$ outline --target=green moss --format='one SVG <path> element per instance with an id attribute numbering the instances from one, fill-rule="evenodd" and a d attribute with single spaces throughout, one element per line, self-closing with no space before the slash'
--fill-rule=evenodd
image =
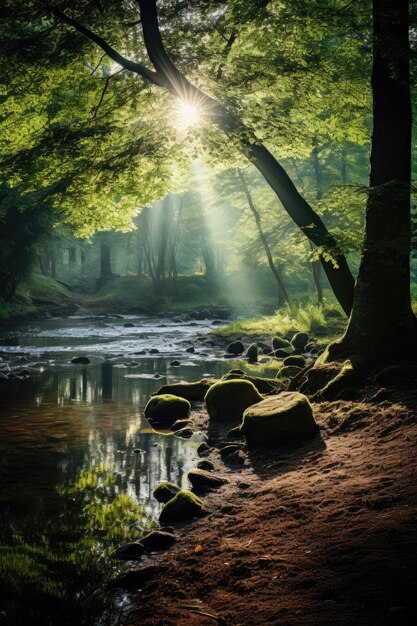
<path id="1" fill-rule="evenodd" d="M 71 298 L 71 294 L 67 288 L 52 278 L 34 272 L 30 277 L 20 284 L 12 300 L 8 302 L 3 301 L 0 297 L 0 319 L 4 320 L 22 317 L 23 318 L 32 316 L 44 312 L 59 313 L 68 313 L 67 307 L 74 309 L 76 308 Z"/>
<path id="2" fill-rule="evenodd" d="M 247 350 L 246 355 L 248 359 L 249 362 L 253 363 L 257 362 L 258 356 L 258 346 L 255 344 L 251 344 Z"/>
<path id="3" fill-rule="evenodd" d="M 306 396 L 297 392 L 284 392 L 278 395 L 269 397 L 257 404 L 250 407 L 244 412 L 241 430 L 249 447 L 273 447 L 291 441 L 296 441 L 312 435 L 318 430 L 314 418 L 311 406 Z"/>
<path id="4" fill-rule="evenodd" d="M 287 365 L 278 370 L 277 377 L 277 379 L 288 379 L 292 378 L 297 375 L 301 370 L 302 372 L 302 368 L 294 365 Z"/>
<path id="5" fill-rule="evenodd" d="M 191 407 L 190 402 L 183 398 L 170 394 L 163 394 L 151 397 L 146 406 L 144 411 L 145 417 L 159 421 L 173 421 L 188 417 Z"/>
<path id="6" fill-rule="evenodd" d="M 259 393 L 253 383 L 246 380 L 236 379 L 217 382 L 210 388 L 205 397 L 205 401 L 210 418 L 214 420 L 240 420 L 245 409 L 253 404 L 262 400 L 262 396 Z"/>
<path id="7" fill-rule="evenodd" d="M 281 348 L 289 348 L 291 343 L 287 340 L 279 336 L 275 336 L 272 340 L 272 344 L 274 351 L 275 351 Z"/>
<path id="8" fill-rule="evenodd" d="M 340 372 L 325 385 L 321 390 L 317 392 L 316 397 L 322 400 L 333 400 L 346 388 L 355 385 L 360 381 L 360 377 L 353 368 L 351 362 L 347 362 L 342 368 Z"/>
<path id="9" fill-rule="evenodd" d="M 161 525 L 180 522 L 198 515 L 202 512 L 202 502 L 196 495 L 189 491 L 184 491 L 179 492 L 170 500 L 164 505 L 159 518 Z"/>
<path id="10" fill-rule="evenodd" d="M 158 502 L 166 503 L 174 497 L 181 490 L 178 486 L 173 483 L 165 481 L 158 484 L 153 491 L 153 495 Z"/>
<path id="11" fill-rule="evenodd" d="M 210 388 L 214 381 L 209 381 L 203 378 L 202 380 L 190 383 L 176 383 L 162 386 L 155 395 L 167 394 L 171 394 L 190 401 L 203 401 L 208 389 Z"/>

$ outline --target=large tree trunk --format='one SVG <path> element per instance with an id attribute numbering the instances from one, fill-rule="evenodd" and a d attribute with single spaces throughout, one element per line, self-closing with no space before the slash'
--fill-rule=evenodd
<path id="1" fill-rule="evenodd" d="M 410 217 L 411 139 L 412 122 L 410 98 L 408 19 L 408 0 L 373 0 L 374 44 L 372 79 L 374 123 L 372 141 L 370 187 L 367 205 L 364 248 L 358 277 L 355 288 L 353 311 L 344 337 L 338 342 L 329 347 L 329 359 L 351 357 L 353 363 L 369 368 L 376 368 L 387 364 L 415 359 L 417 344 L 417 323 L 411 308 L 409 259 L 410 253 Z"/>

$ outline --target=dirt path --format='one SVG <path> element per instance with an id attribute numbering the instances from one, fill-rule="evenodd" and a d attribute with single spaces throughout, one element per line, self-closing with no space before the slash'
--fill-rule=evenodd
<path id="1" fill-rule="evenodd" d="M 298 450 L 283 450 L 246 455 L 245 467 L 232 471 L 223 464 L 217 452 L 210 457 L 219 473 L 229 478 L 228 486 L 204 498 L 209 515 L 179 529 L 177 546 L 130 575 L 129 586 L 134 593 L 135 607 L 125 620 L 125 624 L 146 626 L 226 624 L 230 626 L 273 625 L 365 626 L 415 624 L 417 620 L 416 600 L 417 592 L 417 394 L 402 393 L 380 403 L 373 401 L 324 403 L 315 406 L 321 436 Z M 200 421 L 207 419 L 201 412 L 195 418 Z"/>

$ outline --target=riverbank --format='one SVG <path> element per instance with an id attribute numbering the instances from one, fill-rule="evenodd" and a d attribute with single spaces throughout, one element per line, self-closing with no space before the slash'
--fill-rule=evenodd
<path id="1" fill-rule="evenodd" d="M 417 391 L 398 391 L 371 386 L 358 390 L 354 399 L 314 404 L 315 417 L 320 427 L 320 435 L 298 449 L 265 450 L 251 453 L 244 449 L 245 464 L 242 468 L 230 467 L 221 458 L 219 451 L 222 437 L 215 441 L 215 448 L 206 458 L 213 462 L 215 474 L 229 481 L 226 485 L 203 499 L 207 515 L 177 529 L 177 544 L 170 550 L 152 558 L 152 565 L 139 566 L 126 577 L 124 583 L 133 594 L 134 606 L 126 615 L 123 624 L 148 626 L 226 624 L 232 626 L 256 624 L 395 626 L 415 623 L 417 617 L 414 600 L 417 584 L 416 556 L 417 552 L 417 474 L 416 469 Z M 206 410 L 200 409 L 193 413 L 194 427 L 209 429 Z"/>
<path id="2" fill-rule="evenodd" d="M 201 275 L 189 276 L 179 276 L 175 282 L 161 285 L 157 292 L 148 279 L 140 278 L 135 275 L 115 276 L 101 285 L 86 284 L 84 290 L 53 278 L 34 273 L 26 281 L 21 283 L 10 303 L 0 300 L 0 321 L 20 319 L 43 319 L 47 316 L 121 314 L 153 314 L 182 313 L 201 308 L 227 307 L 238 314 L 243 313 L 247 315 L 272 314 L 277 304 L 264 285 L 261 296 L 252 290 L 242 291 L 237 298 L 235 292 Z"/>

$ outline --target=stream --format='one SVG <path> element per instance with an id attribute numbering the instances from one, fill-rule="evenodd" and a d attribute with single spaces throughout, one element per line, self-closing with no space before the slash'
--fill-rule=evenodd
<path id="1" fill-rule="evenodd" d="M 129 597 L 108 588 L 108 581 L 132 567 L 111 557 L 116 547 L 138 537 L 143 529 L 152 527 L 158 519 L 160 506 L 152 496 L 153 489 L 162 480 L 169 480 L 188 489 L 187 473 L 197 461 L 196 449 L 205 436 L 196 432 L 190 440 L 153 431 L 142 412 L 151 394 L 163 384 L 180 381 L 194 381 L 208 376 L 220 377 L 235 364 L 223 357 L 223 350 L 210 343 L 206 336 L 213 328 L 210 320 L 190 322 L 143 316 L 99 316 L 94 317 L 73 317 L 21 323 L 0 327 L 0 372 L 24 376 L 0 385 L 0 625 L 62 626 L 78 624 L 105 626 L 117 624 L 119 615 L 129 607 Z M 88 365 L 72 364 L 71 358 L 86 354 L 91 361 Z M 149 349 L 160 351 L 150 355 Z"/>

